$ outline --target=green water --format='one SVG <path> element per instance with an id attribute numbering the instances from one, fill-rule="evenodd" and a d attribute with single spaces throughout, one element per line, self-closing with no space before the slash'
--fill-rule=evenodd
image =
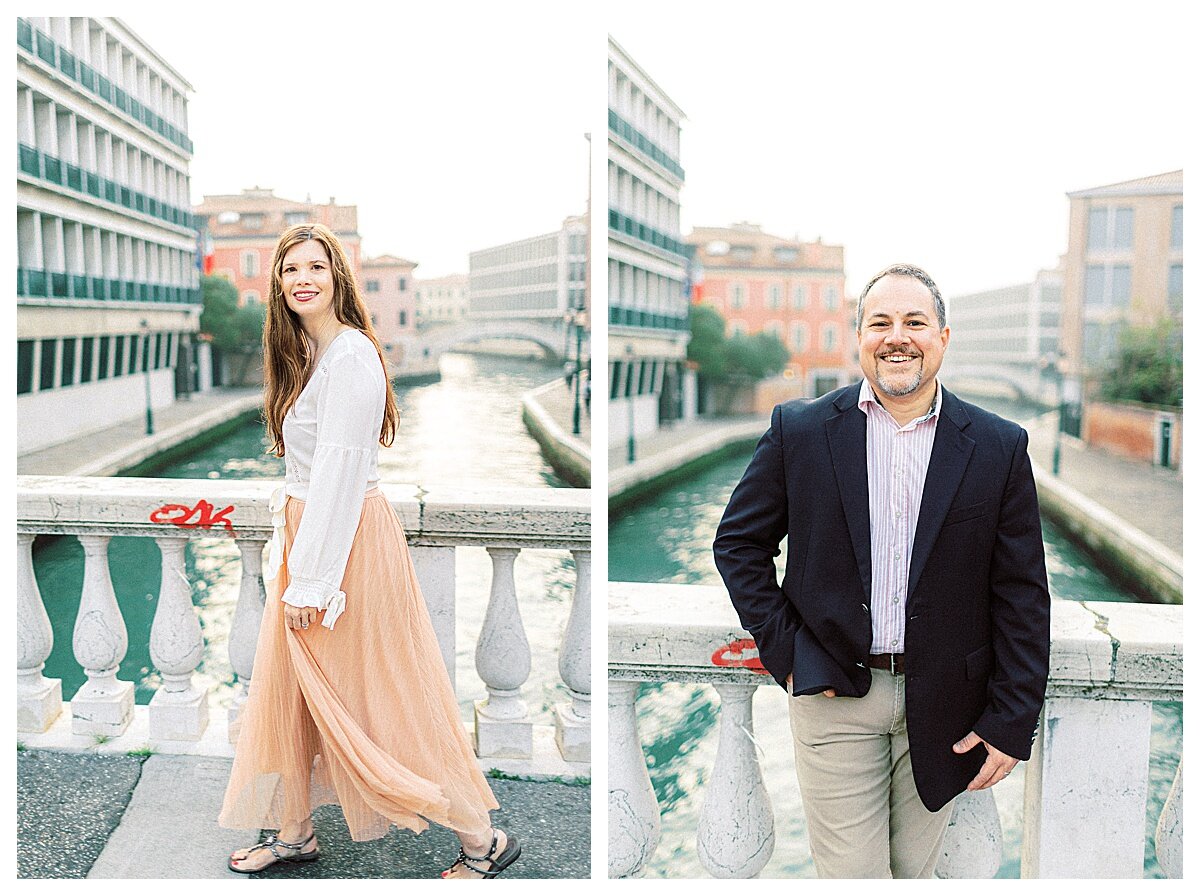
<path id="1" fill-rule="evenodd" d="M 637 704 L 639 731 L 662 817 L 662 841 L 646 873 L 652 877 L 707 877 L 696 855 L 695 838 L 706 780 L 715 759 L 718 700 L 711 688 L 701 684 L 644 684 Z M 664 490 L 609 522 L 609 580 L 616 581 L 721 584 L 712 557 L 711 543 L 725 506 L 753 451 L 748 447 L 745 453 L 707 468 L 685 483 Z M 764 777 L 774 809 L 777 848 L 762 877 L 814 877 L 798 787 L 795 781 L 785 693 L 779 688 L 763 687 L 755 697 L 754 723 Z M 1153 832 L 1179 761 L 1182 742 L 1182 703 L 1154 704 L 1147 826 L 1146 877 L 1162 877 L 1153 849 Z M 1092 601 L 1131 601 L 1052 525 L 1042 524 L 1050 589 L 1054 597 Z M 1024 763 L 1008 779 L 994 788 L 1004 834 L 1004 853 L 999 877 L 1019 877 Z"/>

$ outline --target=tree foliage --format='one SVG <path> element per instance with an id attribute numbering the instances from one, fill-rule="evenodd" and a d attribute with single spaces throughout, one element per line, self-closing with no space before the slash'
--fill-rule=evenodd
<path id="1" fill-rule="evenodd" d="M 1117 356 L 1102 385 L 1102 392 L 1105 398 L 1113 400 L 1129 400 L 1158 405 L 1182 405 L 1183 392 L 1182 359 L 1182 332 L 1177 323 L 1165 321 L 1154 325 L 1126 328 L 1121 334 Z"/>
<path id="2" fill-rule="evenodd" d="M 717 310 L 707 305 L 692 305 L 690 314 L 691 338 L 688 349 L 688 359 L 697 363 L 701 375 L 713 382 L 757 381 L 778 373 L 786 366 L 790 353 L 782 341 L 772 334 L 760 333 L 751 335 L 737 334 L 725 337 L 725 321 Z"/>
<path id="3" fill-rule="evenodd" d="M 253 303 L 239 308 L 236 286 L 223 277 L 208 275 L 202 279 L 203 309 L 200 320 L 200 329 L 211 336 L 214 347 L 224 352 L 238 354 L 261 352 L 261 343 L 265 312 L 264 305 Z"/>

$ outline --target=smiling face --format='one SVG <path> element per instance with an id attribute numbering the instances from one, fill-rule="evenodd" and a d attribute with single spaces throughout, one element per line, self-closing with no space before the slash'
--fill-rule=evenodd
<path id="1" fill-rule="evenodd" d="M 322 243 L 316 240 L 306 240 L 291 247 L 285 254 L 282 262 L 280 276 L 283 294 L 288 308 L 300 317 L 302 324 L 311 334 L 314 325 L 332 315 L 335 291 L 334 280 L 329 257 Z"/>
<path id="2" fill-rule="evenodd" d="M 914 403 L 931 402 L 936 386 L 935 379 L 951 334 L 948 327 L 939 328 L 932 294 L 924 284 L 911 276 L 887 275 L 873 285 L 865 298 L 861 326 L 858 334 L 860 362 L 864 375 L 881 400 L 888 397 Z"/>

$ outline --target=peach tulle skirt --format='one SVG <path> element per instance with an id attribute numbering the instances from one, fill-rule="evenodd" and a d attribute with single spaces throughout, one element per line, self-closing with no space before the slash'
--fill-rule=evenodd
<path id="1" fill-rule="evenodd" d="M 247 702 L 240 717 L 235 760 L 218 823 L 231 828 L 276 828 L 308 817 L 317 805 L 339 803 L 354 841 L 383 837 L 391 824 L 421 832 L 429 820 L 461 832 L 478 833 L 489 829 L 488 810 L 499 807 L 479 767 L 467 736 L 414 571 L 402 528 L 383 493 L 373 490 L 366 497 L 342 584 L 347 607 L 332 631 L 316 623 L 301 631 L 287 629 L 279 596 L 288 584 L 286 558 L 303 514 L 303 501 L 287 500 L 283 566 L 268 591 Z"/>

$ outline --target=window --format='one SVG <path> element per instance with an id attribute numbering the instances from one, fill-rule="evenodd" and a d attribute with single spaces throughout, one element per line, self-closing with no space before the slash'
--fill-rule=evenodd
<path id="1" fill-rule="evenodd" d="M 744 335 L 747 333 L 747 326 L 745 322 L 740 320 L 731 320 L 728 324 L 729 337 Z"/>
<path id="2" fill-rule="evenodd" d="M 160 332 L 154 335 L 153 348 L 153 369 L 160 369 L 163 365 L 164 334 Z"/>
<path id="3" fill-rule="evenodd" d="M 403 292 L 406 290 L 407 284 L 406 277 L 401 276 L 398 281 L 399 290 Z"/>
<path id="4" fill-rule="evenodd" d="M 834 324 L 825 324 L 822 328 L 822 350 L 827 353 L 835 352 L 838 347 L 838 327 Z"/>
<path id="5" fill-rule="evenodd" d="M 740 309 L 745 307 L 745 288 L 743 284 L 731 284 L 730 289 L 730 307 L 734 309 Z"/>
<path id="6" fill-rule="evenodd" d="M 1183 205 L 1175 205 L 1172 210 L 1172 220 L 1170 242 L 1170 248 L 1174 250 L 1181 250 L 1183 247 Z"/>
<path id="7" fill-rule="evenodd" d="M 253 230 L 262 230 L 264 223 L 264 216 L 260 213 L 249 213 L 240 215 L 240 220 L 244 229 Z M 296 223 L 303 223 L 302 220 Z"/>
<path id="8" fill-rule="evenodd" d="M 75 366 L 76 338 L 64 338 L 62 344 L 62 350 L 60 386 L 65 387 L 75 384 Z"/>
<path id="9" fill-rule="evenodd" d="M 740 261 L 751 261 L 754 257 L 754 247 L 747 245 L 740 245 L 731 247 L 731 256 L 733 260 Z"/>
<path id="10" fill-rule="evenodd" d="M 242 276 L 248 278 L 257 277 L 259 273 L 259 254 L 257 250 L 243 250 L 241 254 L 241 264 Z"/>
<path id="11" fill-rule="evenodd" d="M 97 370 L 97 379 L 102 380 L 108 378 L 109 374 L 109 363 L 110 345 L 111 337 L 106 336 L 98 337 L 99 346 Z"/>
<path id="12" fill-rule="evenodd" d="M 830 284 L 825 286 L 824 291 L 824 305 L 826 310 L 831 311 L 838 311 L 838 300 L 837 289 L 835 285 Z"/>
<path id="13" fill-rule="evenodd" d="M 304 211 L 292 211 L 284 214 L 284 220 L 286 225 L 291 226 L 307 223 L 308 219 L 308 214 Z M 261 226 L 261 220 L 254 225 L 257 227 Z"/>
<path id="14" fill-rule="evenodd" d="M 777 262 L 784 263 L 792 263 L 796 261 L 798 257 L 798 251 L 796 247 L 783 246 L 779 246 L 774 249 L 774 255 Z"/>
<path id="15" fill-rule="evenodd" d="M 770 320 L 764 325 L 763 332 L 775 337 L 782 343 L 784 340 L 784 327 L 782 322 L 777 320 Z"/>
<path id="16" fill-rule="evenodd" d="M 245 290 L 242 295 L 242 305 L 247 306 L 260 304 L 261 301 L 259 292 L 255 290 Z"/>
<path id="17" fill-rule="evenodd" d="M 34 344 L 33 340 L 18 340 L 17 394 L 25 394 L 31 392 L 33 387 L 33 354 Z"/>
<path id="18" fill-rule="evenodd" d="M 768 287 L 767 300 L 767 307 L 771 310 L 777 310 L 781 307 L 782 301 L 782 287 L 776 284 L 773 284 Z"/>
<path id="19" fill-rule="evenodd" d="M 804 310 L 808 304 L 808 285 L 803 283 L 795 284 L 792 299 L 792 306 L 794 310 Z"/>
<path id="20" fill-rule="evenodd" d="M 372 313 L 370 316 L 372 326 L 374 326 L 378 323 L 376 314 Z"/>
<path id="21" fill-rule="evenodd" d="M 1114 207 L 1102 206 L 1089 209 L 1088 218 L 1087 249 L 1091 251 L 1130 250 L 1133 245 L 1134 211 L 1129 207 Z"/>
<path id="22" fill-rule="evenodd" d="M 150 362 L 150 341 L 149 334 L 144 334 L 138 338 L 141 356 L 140 363 L 140 371 L 144 373 L 148 371 Z"/>
<path id="23" fill-rule="evenodd" d="M 1128 308 L 1131 301 L 1131 268 L 1128 264 L 1106 265 L 1087 265 L 1085 270 L 1084 305 L 1091 308 Z"/>
<path id="24" fill-rule="evenodd" d="M 39 384 L 39 390 L 48 390 L 54 388 L 54 379 L 57 362 L 57 353 L 58 342 L 54 339 L 42 339 L 41 344 L 41 358 Z"/>
<path id="25" fill-rule="evenodd" d="M 404 327 L 407 323 L 407 313 L 405 309 L 400 309 L 398 315 L 398 320 L 399 326 Z"/>
<path id="26" fill-rule="evenodd" d="M 377 293 L 380 289 L 380 285 L 378 280 L 367 280 L 365 285 L 367 293 Z"/>
<path id="27" fill-rule="evenodd" d="M 1175 312 L 1181 311 L 1183 303 L 1183 264 L 1174 264 L 1169 267 L 1168 290 L 1168 307 Z"/>
<path id="28" fill-rule="evenodd" d="M 87 383 L 92 381 L 93 377 L 93 361 L 95 337 L 87 337 L 82 339 L 79 383 Z"/>
<path id="29" fill-rule="evenodd" d="M 803 353 L 807 351 L 809 339 L 808 328 L 806 324 L 802 322 L 792 322 L 790 327 L 791 335 L 791 347 L 794 353 Z"/>
<path id="30" fill-rule="evenodd" d="M 114 357 L 113 376 L 118 377 L 125 373 L 124 354 L 124 350 L 126 339 L 124 336 L 112 336 L 113 344 L 113 353 Z"/>

